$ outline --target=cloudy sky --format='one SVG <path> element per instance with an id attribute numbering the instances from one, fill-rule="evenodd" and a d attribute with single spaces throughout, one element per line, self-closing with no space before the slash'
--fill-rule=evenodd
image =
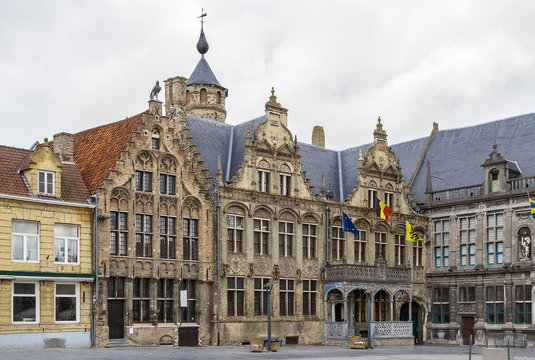
<path id="1" fill-rule="evenodd" d="M 535 2 L 510 0 L 430 1 L 286 1 L 215 0 L 195 1 L 112 1 L 0 0 L 0 95 L 1 121 L 0 144 L 28 148 L 36 141 L 62 131 L 73 133 L 134 115 L 145 110 L 150 91 L 155 81 L 178 75 L 189 77 L 200 57 L 195 48 L 200 29 L 197 17 L 202 6 L 208 14 L 204 29 L 211 48 L 206 57 L 220 83 L 229 89 L 227 104 L 227 122 L 235 124 L 261 115 L 273 85 L 281 105 L 289 109 L 289 128 L 302 141 L 309 142 L 314 124 L 325 127 L 327 147 L 339 149 L 370 142 L 377 117 L 381 116 L 391 144 L 429 135 L 434 121 L 443 129 L 467 126 L 535 111 Z"/>

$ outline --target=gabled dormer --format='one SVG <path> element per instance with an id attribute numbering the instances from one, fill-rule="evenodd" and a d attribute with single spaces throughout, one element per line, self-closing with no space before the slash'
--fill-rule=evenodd
<path id="1" fill-rule="evenodd" d="M 493 150 L 489 155 L 485 162 L 481 165 L 484 170 L 484 179 L 482 193 L 486 194 L 498 192 L 506 190 L 507 185 L 507 181 L 509 177 L 513 178 L 518 177 L 519 173 L 520 173 L 515 163 L 512 163 L 503 158 L 497 150 L 497 144 L 493 144 Z"/>
<path id="2" fill-rule="evenodd" d="M 273 87 L 269 100 L 265 105 L 265 116 L 263 121 L 257 125 L 251 135 L 251 130 L 248 131 L 245 143 L 245 151 L 244 162 L 233 180 L 234 187 L 255 191 L 262 193 L 287 197 L 312 198 L 313 194 L 309 188 L 308 180 L 304 176 L 301 170 L 299 150 L 297 139 L 293 139 L 290 131 L 287 127 L 287 109 L 283 108 L 277 101 Z"/>
<path id="3" fill-rule="evenodd" d="M 379 117 L 374 134 L 374 142 L 365 150 L 364 155 L 360 150 L 357 165 L 357 180 L 347 200 L 351 205 L 360 207 L 375 208 L 377 199 L 379 199 L 398 212 L 404 212 L 409 211 L 409 207 L 405 197 L 405 184 L 402 180 L 402 173 L 400 164 L 394 153 L 389 147 L 387 141 L 387 134 L 383 127 Z"/>
<path id="4" fill-rule="evenodd" d="M 21 168 L 21 174 L 25 177 L 25 181 L 31 192 L 34 196 L 39 196 L 57 198 L 61 198 L 61 183 L 62 165 L 60 157 L 52 150 L 47 138 L 45 138 L 43 143 L 38 145 L 34 151 L 30 155 L 27 165 Z"/>

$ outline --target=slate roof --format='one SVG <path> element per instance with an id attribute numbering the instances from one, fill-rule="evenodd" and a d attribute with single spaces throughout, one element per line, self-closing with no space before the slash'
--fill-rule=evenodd
<path id="1" fill-rule="evenodd" d="M 185 85 L 196 84 L 209 84 L 214 85 L 221 86 L 213 72 L 205 59 L 203 55 L 199 61 L 193 72 L 187 81 Z"/>
<path id="2" fill-rule="evenodd" d="M 532 146 L 532 139 L 535 132 L 535 113 L 462 128 L 435 131 L 413 183 L 411 189 L 417 201 L 424 202 L 427 173 L 427 160 L 431 165 L 433 190 L 439 190 L 483 183 L 483 170 L 481 166 L 492 152 L 492 144 L 496 141 L 500 153 L 522 171 L 521 176 L 535 175 L 535 164 Z M 263 120 L 264 116 L 236 125 L 223 124 L 219 122 L 188 116 L 187 121 L 190 134 L 209 170 L 214 177 L 217 167 L 217 155 L 221 154 L 224 179 L 227 179 L 226 167 L 230 145 L 229 132 L 233 137 L 231 153 L 231 164 L 228 178 L 232 178 L 243 161 L 247 128 L 251 126 L 251 134 L 254 134 L 254 127 Z M 340 179 L 342 183 L 342 195 L 344 200 L 351 191 L 357 179 L 357 163 L 360 149 L 364 153 L 369 144 L 362 145 L 339 151 L 323 148 L 313 145 L 299 142 L 302 168 L 310 180 L 316 194 L 320 194 L 321 184 L 321 174 L 325 173 L 327 190 L 331 187 L 334 194 L 334 200 L 340 201 Z M 409 181 L 425 148 L 428 138 L 424 137 L 393 145 L 390 147 L 400 160 L 404 180 Z M 340 155 L 340 168 L 338 161 Z"/>
<path id="3" fill-rule="evenodd" d="M 22 166 L 29 163 L 29 158 L 32 150 L 22 149 L 0 145 L 0 174 L 0 193 L 8 195 L 39 198 L 32 195 L 24 182 L 23 177 L 19 172 Z M 62 163 L 61 191 L 62 189 L 61 199 L 67 202 L 84 203 L 88 203 L 89 193 L 85 185 L 80 173 L 74 164 Z"/>
<path id="4" fill-rule="evenodd" d="M 535 133 L 535 113 L 531 113 L 468 127 L 437 131 L 433 137 L 421 167 L 413 183 L 411 190 L 417 200 L 423 202 L 425 198 L 427 164 L 429 160 L 431 167 L 433 191 L 479 184 L 483 182 L 483 170 L 481 166 L 493 150 L 492 145 L 496 141 L 498 151 L 504 158 L 517 163 L 521 172 L 520 177 L 535 175 L 535 160 L 533 144 L 533 140 Z"/>
<path id="5" fill-rule="evenodd" d="M 120 152 L 126 148 L 126 143 L 132 139 L 132 133 L 136 130 L 138 122 L 141 122 L 143 113 L 141 113 L 132 117 L 116 122 L 90 129 L 74 134 L 73 148 L 74 160 L 90 193 L 95 194 L 96 188 L 102 185 L 103 179 L 108 178 L 111 169 L 115 168 L 115 161 L 120 159 Z"/>

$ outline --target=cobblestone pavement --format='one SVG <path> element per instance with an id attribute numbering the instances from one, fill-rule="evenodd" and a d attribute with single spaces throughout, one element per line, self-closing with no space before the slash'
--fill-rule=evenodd
<path id="1" fill-rule="evenodd" d="M 40 350 L 0 350 L 0 360 L 19 360 L 40 359 L 44 360 L 59 359 L 74 360 L 97 359 L 129 360 L 142 359 L 146 360 L 181 359 L 276 359 L 342 359 L 357 358 L 375 360 L 410 360 L 414 359 L 437 360 L 469 360 L 469 346 L 425 346 L 403 347 L 379 347 L 375 349 L 357 350 L 332 346 L 285 346 L 278 352 L 251 353 L 247 346 L 219 347 L 205 347 L 188 348 L 160 347 L 152 347 L 96 349 L 66 349 L 58 350 L 54 349 Z M 535 359 L 535 348 L 526 348 L 522 349 L 514 349 L 514 360 L 520 360 Z M 482 347 L 473 347 L 471 360 L 482 360 Z"/>

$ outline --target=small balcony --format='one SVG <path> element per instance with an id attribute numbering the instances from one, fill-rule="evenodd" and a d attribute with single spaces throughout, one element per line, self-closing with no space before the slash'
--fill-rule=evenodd
<path id="1" fill-rule="evenodd" d="M 407 284 L 411 283 L 411 268 L 407 267 L 396 267 L 361 265 L 340 264 L 342 265 L 326 265 L 325 280 L 327 282 L 371 282 L 380 283 L 382 282 Z"/>

